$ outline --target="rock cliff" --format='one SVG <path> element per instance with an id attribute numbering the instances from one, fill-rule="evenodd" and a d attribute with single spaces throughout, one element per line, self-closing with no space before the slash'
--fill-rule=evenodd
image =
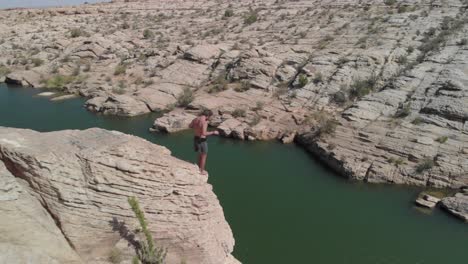
<path id="1" fill-rule="evenodd" d="M 223 136 L 246 140 L 279 139 L 286 143 L 296 140 L 343 175 L 358 180 L 426 186 L 458 188 L 468 185 L 468 25 L 468 2 L 464 0 L 416 0 L 394 1 L 387 0 L 305 1 L 298 0 L 222 1 L 207 0 L 197 1 L 145 1 L 141 0 L 63 8 L 0 11 L 0 38 L 0 77 L 6 74 L 5 81 L 38 87 L 56 88 L 88 97 L 87 109 L 101 113 L 131 116 L 156 111 L 168 112 L 154 122 L 153 129 L 170 132 L 186 129 L 190 120 L 200 109 L 207 108 L 215 112 L 211 125 L 218 128 Z"/>
<path id="2" fill-rule="evenodd" d="M 152 232 L 158 245 L 168 249 L 167 263 L 201 263 L 205 264 L 238 263 L 230 254 L 233 250 L 234 242 L 231 230 L 224 218 L 223 211 L 205 176 L 198 174 L 196 166 L 172 157 L 169 150 L 136 137 L 113 131 L 98 129 L 63 131 L 46 133 L 2 127 L 0 131 L 0 234 L 0 263 L 8 263 L 12 260 L 24 259 L 38 263 L 105 263 L 111 254 L 117 250 L 127 262 L 135 253 L 130 245 L 135 238 L 133 232 L 138 226 L 135 218 L 127 202 L 127 197 L 136 195 L 144 209 Z"/>

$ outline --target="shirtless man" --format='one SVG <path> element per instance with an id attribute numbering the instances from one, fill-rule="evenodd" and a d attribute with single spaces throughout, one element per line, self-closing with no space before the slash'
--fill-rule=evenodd
<path id="1" fill-rule="evenodd" d="M 204 110 L 198 117 L 193 120 L 189 126 L 191 128 L 194 130 L 194 148 L 196 152 L 199 152 L 198 163 L 199 168 L 201 174 L 207 174 L 205 167 L 208 150 L 207 140 L 207 136 L 214 135 L 219 135 L 218 131 L 214 131 L 208 132 L 208 121 L 213 114 L 211 110 Z"/>

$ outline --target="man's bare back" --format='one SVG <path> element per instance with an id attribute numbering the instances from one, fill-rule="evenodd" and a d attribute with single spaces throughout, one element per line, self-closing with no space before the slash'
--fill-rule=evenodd
<path id="1" fill-rule="evenodd" d="M 191 122 L 190 127 L 193 128 L 194 132 L 194 135 L 199 137 L 202 138 L 206 138 L 206 132 L 208 123 L 205 116 L 200 116 L 196 118 Z"/>

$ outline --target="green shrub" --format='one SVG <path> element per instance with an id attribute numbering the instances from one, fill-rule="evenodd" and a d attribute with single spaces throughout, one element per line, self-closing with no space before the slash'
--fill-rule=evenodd
<path id="1" fill-rule="evenodd" d="M 256 114 L 253 118 L 249 123 L 250 126 L 254 126 L 261 122 L 262 119 L 261 116 L 260 116 Z"/>
<path id="2" fill-rule="evenodd" d="M 335 133 L 338 122 L 336 119 L 332 118 L 328 118 L 319 125 L 318 134 L 319 138 L 320 137 L 327 135 L 332 135 Z"/>
<path id="3" fill-rule="evenodd" d="M 442 144 L 446 142 L 448 139 L 448 137 L 446 136 L 442 136 L 440 137 L 439 137 L 435 140 L 438 142 Z"/>
<path id="4" fill-rule="evenodd" d="M 165 259 L 167 254 L 167 250 L 163 248 L 156 247 L 154 240 L 151 233 L 148 229 L 148 225 L 143 211 L 140 208 L 138 200 L 134 197 L 129 197 L 128 202 L 131 208 L 139 222 L 142 231 L 145 237 L 145 240 L 139 242 L 139 247 L 136 248 L 138 260 L 143 264 L 161 264 L 165 263 Z M 133 261 L 135 264 L 135 257 Z"/>
<path id="5" fill-rule="evenodd" d="M 143 37 L 146 39 L 153 39 L 155 36 L 154 32 L 150 31 L 152 30 L 146 29 L 143 32 Z"/>
<path id="6" fill-rule="evenodd" d="M 241 117 L 245 117 L 246 115 L 246 111 L 247 110 L 238 108 L 236 109 L 232 112 L 232 116 L 236 118 Z"/>
<path id="7" fill-rule="evenodd" d="M 71 29 L 69 33 L 71 38 L 75 38 L 83 36 L 89 36 L 89 34 L 83 30 L 79 28 L 75 28 Z"/>
<path id="8" fill-rule="evenodd" d="M 210 87 L 208 91 L 208 93 L 215 93 L 223 91 L 228 89 L 227 81 L 225 78 L 226 75 L 225 72 L 222 72 L 213 82 L 213 86 Z"/>
<path id="9" fill-rule="evenodd" d="M 130 25 L 126 22 L 124 22 L 121 26 L 122 29 L 129 29 L 130 27 Z"/>
<path id="10" fill-rule="evenodd" d="M 75 77 L 73 76 L 69 76 L 57 75 L 55 76 L 50 78 L 45 81 L 45 88 L 54 89 L 58 89 L 63 88 L 67 85 L 73 82 Z"/>
<path id="11" fill-rule="evenodd" d="M 347 98 L 346 93 L 342 91 L 337 91 L 339 92 L 334 93 L 332 97 L 333 101 L 339 105 L 342 105 L 347 102 Z"/>
<path id="12" fill-rule="evenodd" d="M 244 24 L 249 25 L 250 25 L 256 22 L 258 18 L 256 12 L 252 12 L 250 13 L 246 16 L 244 18 Z"/>
<path id="13" fill-rule="evenodd" d="M 301 74 L 299 75 L 298 84 L 300 88 L 301 88 L 307 85 L 308 83 L 308 79 L 306 75 L 305 74 Z"/>
<path id="14" fill-rule="evenodd" d="M 33 63 L 34 67 L 38 67 L 44 64 L 44 61 L 42 59 L 38 58 L 33 58 L 32 61 L 32 65 Z"/>
<path id="15" fill-rule="evenodd" d="M 238 85 L 233 89 L 237 92 L 243 92 L 249 90 L 251 87 L 250 82 L 245 80 L 244 80 L 242 81 L 241 81 L 239 85 Z"/>
<path id="16" fill-rule="evenodd" d="M 323 76 L 321 72 L 317 72 L 314 77 L 313 79 L 313 83 L 316 84 L 323 82 Z"/>
<path id="17" fill-rule="evenodd" d="M 421 173 L 427 170 L 429 170 L 434 166 L 434 162 L 433 159 L 429 158 L 426 158 L 424 159 L 418 163 L 416 167 L 416 171 L 417 173 Z"/>
<path id="18" fill-rule="evenodd" d="M 400 106 L 400 107 L 395 114 L 395 117 L 400 118 L 402 118 L 408 116 L 411 112 L 411 104 L 410 102 L 408 103 L 403 105 L 402 103 Z"/>
<path id="19" fill-rule="evenodd" d="M 395 0 L 384 0 L 384 4 L 390 6 L 391 6 L 397 3 L 397 1 Z"/>
<path id="20" fill-rule="evenodd" d="M 377 79 L 373 76 L 367 79 L 358 79 L 354 81 L 350 88 L 350 97 L 353 99 L 357 98 L 359 99 L 373 91 L 375 87 Z"/>
<path id="21" fill-rule="evenodd" d="M 224 18 L 225 16 L 226 18 L 234 16 L 234 11 L 231 9 L 226 9 L 224 14 Z"/>
<path id="22" fill-rule="evenodd" d="M 194 98 L 192 90 L 189 89 L 191 88 L 185 87 L 182 93 L 177 97 L 177 101 L 176 105 L 179 107 L 186 107 L 190 105 L 190 104 L 194 99 Z"/>
<path id="23" fill-rule="evenodd" d="M 417 117 L 414 119 L 413 120 L 411 123 L 415 125 L 418 125 L 422 123 L 423 121 L 423 119 L 422 118 L 418 116 L 419 117 Z"/>
<path id="24" fill-rule="evenodd" d="M 264 102 L 258 101 L 256 102 L 256 106 L 251 109 L 256 112 L 262 110 L 264 107 Z"/>
<path id="25" fill-rule="evenodd" d="M 116 66 L 114 71 L 114 75 L 118 75 L 125 74 L 127 69 L 127 65 L 123 63 L 121 63 Z"/>
<path id="26" fill-rule="evenodd" d="M 407 56 L 403 55 L 401 55 L 402 56 L 399 56 L 396 58 L 396 62 L 400 64 L 406 64 L 408 61 Z"/>

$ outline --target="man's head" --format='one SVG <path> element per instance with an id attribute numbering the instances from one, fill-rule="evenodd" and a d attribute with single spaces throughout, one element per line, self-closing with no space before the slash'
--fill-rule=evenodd
<path id="1" fill-rule="evenodd" d="M 213 115 L 213 112 L 212 111 L 208 109 L 204 109 L 200 114 L 200 116 L 205 116 L 207 120 L 208 119 Z"/>

